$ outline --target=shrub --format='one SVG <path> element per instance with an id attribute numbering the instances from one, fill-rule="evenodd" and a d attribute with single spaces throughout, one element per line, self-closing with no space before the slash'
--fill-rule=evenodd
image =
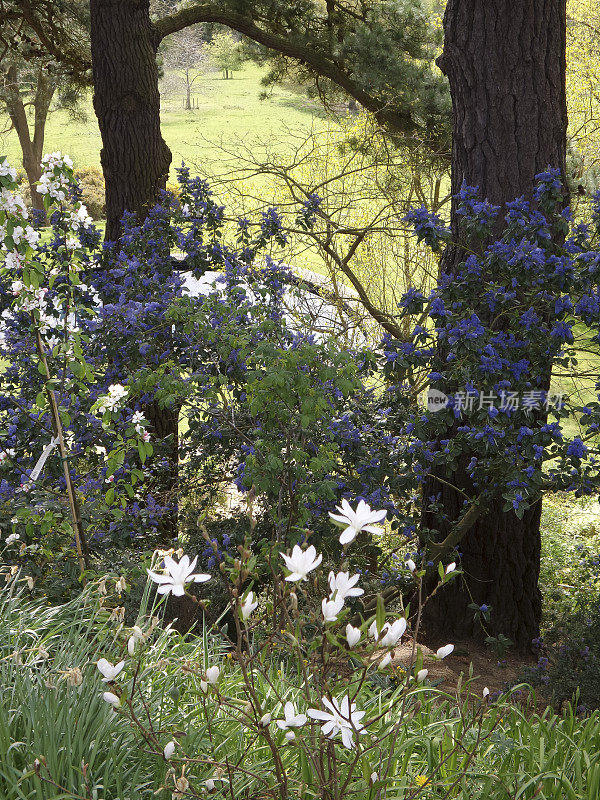
<path id="1" fill-rule="evenodd" d="M 94 166 L 86 166 L 74 170 L 74 175 L 80 186 L 82 194 L 82 201 L 86 206 L 89 214 L 93 220 L 99 220 L 104 219 L 106 215 L 105 198 L 105 185 L 102 170 Z"/>

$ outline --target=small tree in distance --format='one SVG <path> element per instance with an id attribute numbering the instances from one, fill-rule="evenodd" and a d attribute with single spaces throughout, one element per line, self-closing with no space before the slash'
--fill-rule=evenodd
<path id="1" fill-rule="evenodd" d="M 173 70 L 178 78 L 182 80 L 185 91 L 185 108 L 189 111 L 192 107 L 192 90 L 194 85 L 203 74 L 207 59 L 205 44 L 201 32 L 201 26 L 192 26 L 177 33 L 170 41 L 164 59 L 166 70 Z M 178 79 L 178 89 L 182 85 Z"/>
<path id="2" fill-rule="evenodd" d="M 229 79 L 234 71 L 239 70 L 244 60 L 241 48 L 241 42 L 229 33 L 216 33 L 207 47 L 208 55 L 214 66 L 223 72 L 224 79 Z"/>

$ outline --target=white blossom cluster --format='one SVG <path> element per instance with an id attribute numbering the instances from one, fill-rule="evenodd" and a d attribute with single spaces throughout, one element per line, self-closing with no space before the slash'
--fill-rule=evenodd
<path id="1" fill-rule="evenodd" d="M 305 710 L 297 710 L 298 697 L 278 697 L 272 710 L 247 702 L 244 712 L 247 723 L 265 732 L 273 722 L 284 732 L 286 741 L 290 743 L 296 739 L 297 730 L 317 722 L 323 736 L 330 740 L 340 737 L 344 749 L 355 749 L 362 734 L 368 733 L 369 722 L 363 722 L 366 712 L 357 708 L 356 695 L 343 694 L 339 696 L 325 695 L 320 698 L 320 708 L 311 707 L 309 698 Z M 197 563 L 179 550 L 180 560 L 176 561 L 171 555 L 161 554 L 164 572 L 147 571 L 150 579 L 158 585 L 158 594 L 184 596 L 188 584 L 209 581 L 210 575 L 194 572 Z M 347 598 L 358 597 L 365 592 L 358 584 L 361 575 L 343 571 L 335 572 L 331 570 L 328 576 L 329 593 L 322 601 L 323 625 L 336 622 Z M 387 650 L 378 665 L 381 670 L 391 663 L 391 651 L 400 641 L 407 629 L 407 620 L 403 617 L 390 622 L 380 622 L 379 613 L 366 630 L 376 656 L 381 649 Z M 355 510 L 346 501 L 332 517 L 337 524 L 341 524 L 348 544 L 363 530 L 373 530 L 373 523 L 383 521 L 385 511 L 372 511 L 363 500 Z M 281 553 L 287 573 L 285 581 L 289 583 L 307 582 L 309 574 L 321 564 L 323 557 L 312 544 L 305 549 L 296 544 L 290 554 Z M 125 660 L 113 665 L 105 659 L 100 659 L 97 664 L 103 681 L 114 685 L 115 691 L 104 692 L 104 699 L 117 710 L 122 704 L 122 694 L 115 684 L 125 666 Z M 222 690 L 218 688 L 222 675 L 222 669 L 217 663 L 206 668 L 200 683 L 200 690 L 206 695 L 212 690 L 220 699 Z M 252 590 L 236 600 L 240 617 L 245 623 L 259 605 Z M 363 630 L 348 623 L 345 630 L 347 646 L 352 649 L 357 646 L 363 636 Z M 134 627 L 127 646 L 129 655 L 133 655 L 137 644 L 145 638 L 140 628 Z M 174 757 L 178 744 L 172 740 L 164 745 L 162 754 L 167 761 Z M 434 656 L 442 660 L 453 651 L 454 645 L 450 644 L 440 648 Z M 427 676 L 428 669 L 421 668 L 412 679 L 421 684 Z M 204 783 L 212 791 L 221 776 L 216 773 Z M 115 387 L 113 394 L 116 398 L 122 396 L 122 387 Z M 455 570 L 455 564 L 451 564 L 446 571 L 446 576 Z M 139 412 L 132 421 L 136 424 L 142 421 Z M 348 528 L 352 529 L 352 538 L 348 539 Z M 376 782 L 378 776 L 373 772 L 371 779 Z"/>
<path id="2" fill-rule="evenodd" d="M 98 399 L 97 404 L 99 411 L 102 415 L 108 411 L 115 411 L 121 407 L 128 395 L 128 389 L 121 384 L 111 384 L 108 388 L 108 394 Z"/>

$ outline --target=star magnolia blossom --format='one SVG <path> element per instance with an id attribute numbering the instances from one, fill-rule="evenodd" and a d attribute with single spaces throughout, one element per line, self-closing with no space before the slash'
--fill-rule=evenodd
<path id="1" fill-rule="evenodd" d="M 169 556 L 164 557 L 164 564 L 168 574 L 158 574 L 147 570 L 148 574 L 152 581 L 159 584 L 157 591 L 160 594 L 167 594 L 171 593 L 175 596 L 183 596 L 185 593 L 185 584 L 190 583 L 200 583 L 210 580 L 211 575 L 205 574 L 193 574 L 197 561 L 197 557 L 190 563 L 189 556 L 183 555 L 179 563 Z"/>
<path id="2" fill-rule="evenodd" d="M 122 661 L 113 666 L 107 659 L 101 658 L 97 663 L 97 668 L 103 676 L 102 681 L 106 683 L 114 681 L 125 665 L 125 661 Z"/>
<path id="3" fill-rule="evenodd" d="M 330 711 L 325 711 L 318 709 L 308 709 L 308 716 L 313 719 L 318 720 L 324 723 L 321 728 L 322 734 L 331 740 L 341 733 L 343 745 L 350 750 L 354 747 L 354 733 L 363 734 L 367 732 L 361 722 L 366 712 L 362 711 L 356 711 L 356 703 L 351 703 L 347 694 L 342 700 L 322 698 L 322 703 Z"/>
<path id="4" fill-rule="evenodd" d="M 295 545 L 292 552 L 291 557 L 281 552 L 280 554 L 284 560 L 286 567 L 290 573 L 284 580 L 294 582 L 302 580 L 307 580 L 308 573 L 316 568 L 322 562 L 322 554 L 317 557 L 315 547 L 311 545 L 305 552 L 297 545 Z"/>
<path id="5" fill-rule="evenodd" d="M 449 644 L 439 648 L 436 653 L 436 657 L 439 659 L 442 659 L 449 655 L 453 652 L 454 648 L 454 644 Z"/>
<path id="6" fill-rule="evenodd" d="M 391 654 L 389 651 L 384 657 L 379 664 L 379 669 L 384 669 L 388 666 L 389 666 L 392 660 Z"/>
<path id="7" fill-rule="evenodd" d="M 297 728 L 306 724 L 307 720 L 307 716 L 304 714 L 296 714 L 294 706 L 292 702 L 289 701 L 285 703 L 284 710 L 284 720 L 277 720 L 277 724 L 280 729 L 285 730 L 289 728 Z"/>
<path id="8" fill-rule="evenodd" d="M 384 647 L 392 647 L 396 645 L 406 630 L 407 624 L 405 618 L 401 618 L 391 624 L 387 623 L 384 625 L 380 633 L 379 644 Z"/>
<path id="9" fill-rule="evenodd" d="M 333 622 L 337 620 L 337 616 L 341 611 L 344 605 L 344 601 L 343 597 L 337 596 L 332 600 L 325 598 L 322 602 L 322 611 L 325 622 Z"/>
<path id="10" fill-rule="evenodd" d="M 336 576 L 332 570 L 328 577 L 331 594 L 331 598 L 338 597 L 344 599 L 347 597 L 356 597 L 363 594 L 365 590 L 355 585 L 359 582 L 360 575 L 356 574 L 350 577 L 349 572 L 339 572 Z"/>
<path id="11" fill-rule="evenodd" d="M 206 671 L 206 677 L 208 684 L 215 685 L 218 681 L 220 675 L 220 671 L 219 667 L 215 665 L 216 666 L 209 667 Z"/>
<path id="12" fill-rule="evenodd" d="M 360 641 L 361 637 L 361 633 L 360 629 L 348 624 L 346 627 L 346 637 L 349 647 L 352 648 Z"/>
<path id="13" fill-rule="evenodd" d="M 241 612 L 242 618 L 245 622 L 249 618 L 258 605 L 258 601 L 254 601 L 254 595 L 251 590 L 246 597 L 241 607 Z"/>
<path id="14" fill-rule="evenodd" d="M 360 500 L 357 507 L 354 511 L 347 500 L 343 499 L 340 506 L 336 507 L 338 514 L 330 512 L 329 515 L 336 525 L 344 529 L 341 534 L 339 540 L 342 545 L 346 545 L 354 540 L 360 531 L 366 531 L 375 534 L 380 534 L 383 530 L 374 524 L 381 522 L 385 519 L 387 513 L 385 510 L 375 511 L 371 510 L 370 506 L 362 500 Z"/>
<path id="15" fill-rule="evenodd" d="M 171 741 L 165 746 L 163 753 L 166 760 L 169 760 L 172 756 L 175 750 L 176 745 L 175 742 Z"/>
<path id="16" fill-rule="evenodd" d="M 375 620 L 369 628 L 370 635 L 381 645 L 385 647 L 393 647 L 399 640 L 405 632 L 407 626 L 405 618 L 401 618 L 393 623 L 385 623 L 380 631 Z"/>
<path id="17" fill-rule="evenodd" d="M 121 701 L 118 696 L 111 692 L 103 692 L 103 698 L 106 702 L 111 704 L 115 709 L 121 705 Z"/>

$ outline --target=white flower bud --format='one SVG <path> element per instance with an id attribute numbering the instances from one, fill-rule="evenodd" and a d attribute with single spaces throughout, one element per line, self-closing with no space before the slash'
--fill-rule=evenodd
<path id="1" fill-rule="evenodd" d="M 214 685 L 217 683 L 220 675 L 220 670 L 218 666 L 212 666 L 207 669 L 206 674 L 206 679 L 210 685 Z"/>
<path id="2" fill-rule="evenodd" d="M 454 644 L 449 644 L 439 648 L 436 653 L 436 657 L 439 659 L 443 659 L 452 653 L 454 649 Z"/>
<path id="3" fill-rule="evenodd" d="M 103 698 L 106 702 L 111 704 L 114 708 L 118 708 L 121 704 L 120 698 L 115 694 L 111 692 L 103 692 Z"/>
<path id="4" fill-rule="evenodd" d="M 265 713 L 261 718 L 260 723 L 261 727 L 266 727 L 271 723 L 272 717 L 270 713 Z"/>
<path id="5" fill-rule="evenodd" d="M 392 660 L 391 654 L 388 652 L 383 658 L 380 663 L 379 665 L 379 669 L 384 669 L 389 666 Z"/>
<path id="6" fill-rule="evenodd" d="M 175 742 L 171 741 L 165 746 L 163 753 L 166 760 L 169 760 L 172 756 L 174 752 L 176 746 Z"/>

